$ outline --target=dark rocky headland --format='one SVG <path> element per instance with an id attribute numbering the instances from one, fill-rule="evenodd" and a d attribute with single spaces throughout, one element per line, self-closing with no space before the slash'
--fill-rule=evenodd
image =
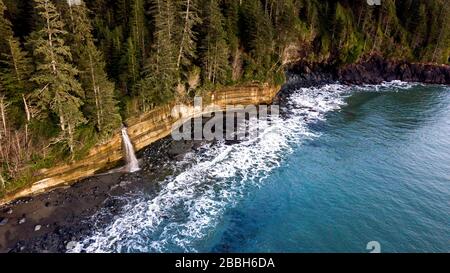
<path id="1" fill-rule="evenodd" d="M 450 65 L 445 65 L 414 63 L 410 63 L 406 61 L 402 61 L 388 60 L 378 55 L 374 55 L 357 63 L 340 66 L 320 63 L 314 63 L 300 62 L 293 65 L 288 69 L 288 73 L 291 79 L 287 84 L 314 85 L 319 83 L 338 82 L 346 84 L 379 84 L 385 81 L 391 81 L 398 80 L 408 82 L 417 82 L 431 84 L 439 84 L 450 85 Z"/>

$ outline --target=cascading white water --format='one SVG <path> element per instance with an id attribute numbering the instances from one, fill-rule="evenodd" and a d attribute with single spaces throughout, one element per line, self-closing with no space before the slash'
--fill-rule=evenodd
<path id="1" fill-rule="evenodd" d="M 249 120 L 249 130 L 260 130 L 261 136 L 230 145 L 220 142 L 199 147 L 197 152 L 191 151 L 178 163 L 187 168 L 174 176 L 169 176 L 159 184 L 161 188 L 155 196 L 149 199 L 145 194 L 115 197 L 127 203 L 119 214 L 115 215 L 113 222 L 107 226 L 96 229 L 93 234 L 82 240 L 70 252 L 161 252 L 172 250 L 190 252 L 197 252 L 197 242 L 205 239 L 218 224 L 228 208 L 237 204 L 245 195 L 247 190 L 253 186 L 259 187 L 275 168 L 279 167 L 287 154 L 291 153 L 294 145 L 299 145 L 303 140 L 317 137 L 321 135 L 310 128 L 311 124 L 325 120 L 328 112 L 340 109 L 345 103 L 345 96 L 355 91 L 375 90 L 374 86 L 355 87 L 336 84 L 301 89 L 292 91 L 282 110 L 285 114 L 284 118 L 274 117 L 270 122 Z M 379 85 L 377 91 L 381 92 L 395 88 L 402 89 L 411 87 L 401 82 Z M 93 216 L 93 222 L 103 212 L 99 211 L 97 216 Z"/>
<path id="2" fill-rule="evenodd" d="M 127 163 L 127 167 L 126 169 L 130 172 L 135 172 L 139 170 L 140 170 L 137 158 L 136 157 L 133 146 L 129 138 L 126 127 L 122 127 L 122 137 L 125 149 Z"/>

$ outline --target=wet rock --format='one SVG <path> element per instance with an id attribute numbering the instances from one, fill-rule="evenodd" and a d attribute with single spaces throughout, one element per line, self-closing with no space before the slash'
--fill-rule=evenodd
<path id="1" fill-rule="evenodd" d="M 8 218 L 4 218 L 0 217 L 0 226 L 3 226 L 7 224 L 8 222 Z"/>
<path id="2" fill-rule="evenodd" d="M 375 55 L 366 60 L 359 63 L 347 65 L 338 69 L 337 74 L 337 80 L 349 84 L 359 84 L 363 83 L 376 84 L 386 81 L 399 80 L 411 82 L 421 82 L 435 84 L 450 84 L 450 66 L 446 65 L 427 64 L 415 63 L 410 63 L 403 61 L 389 61 L 380 56 Z"/>
<path id="3" fill-rule="evenodd" d="M 125 187 L 131 184 L 133 182 L 129 181 L 123 181 L 118 184 L 122 187 Z"/>
<path id="4" fill-rule="evenodd" d="M 72 241 L 71 241 L 67 243 L 66 246 L 66 250 L 70 251 L 71 250 L 72 250 L 76 247 L 77 243 L 78 242 Z"/>
<path id="5" fill-rule="evenodd" d="M 174 141 L 170 146 L 167 152 L 170 155 L 168 156 L 174 157 L 178 155 L 186 153 L 188 151 L 193 148 L 193 143 L 189 141 Z"/>
<path id="6" fill-rule="evenodd" d="M 12 208 L 7 208 L 3 210 L 3 213 L 10 214 L 14 213 L 13 212 Z"/>

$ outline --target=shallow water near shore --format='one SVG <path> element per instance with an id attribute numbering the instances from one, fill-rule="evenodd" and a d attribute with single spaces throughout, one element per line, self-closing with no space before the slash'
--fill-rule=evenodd
<path id="1" fill-rule="evenodd" d="M 365 247 L 370 240 L 380 242 L 382 252 L 448 252 L 450 237 L 450 206 L 450 91 L 449 87 L 420 85 L 394 82 L 378 86 L 366 86 L 352 87 L 334 84 L 320 87 L 290 90 L 281 98 L 281 116 L 268 121 L 249 120 L 249 126 L 262 132 L 258 138 L 236 143 L 206 143 L 187 153 L 171 167 L 174 171 L 159 183 L 157 192 L 126 195 L 115 197 L 125 203 L 110 224 L 95 226 L 92 233 L 79 241 L 71 251 L 78 252 L 346 252 L 368 252 Z M 95 222 L 101 211 L 88 220 Z M 143 177 L 140 182 L 152 184 Z"/>

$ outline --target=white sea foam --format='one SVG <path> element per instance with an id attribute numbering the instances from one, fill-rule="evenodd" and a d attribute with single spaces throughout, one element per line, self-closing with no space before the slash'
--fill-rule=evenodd
<path id="1" fill-rule="evenodd" d="M 268 121 L 249 120 L 250 131 L 258 129 L 262 132 L 257 138 L 230 145 L 223 143 L 215 144 L 204 148 L 202 153 L 191 153 L 186 156 L 186 160 L 196 163 L 175 177 L 167 178 L 156 197 L 150 198 L 143 196 L 129 198 L 121 214 L 117 216 L 115 221 L 105 228 L 99 228 L 89 237 L 78 243 L 73 252 L 145 252 L 186 251 L 195 252 L 199 242 L 207 237 L 220 220 L 226 210 L 240 201 L 250 187 L 258 187 L 273 170 L 278 167 L 294 145 L 300 143 L 304 140 L 318 135 L 309 128 L 311 123 L 325 120 L 327 113 L 338 109 L 345 104 L 344 99 L 354 88 L 348 86 L 333 84 L 315 88 L 302 88 L 293 92 L 283 110 L 286 114 Z"/>
<path id="2" fill-rule="evenodd" d="M 416 86 L 421 85 L 421 83 L 417 83 L 405 82 L 397 80 L 393 80 L 395 81 L 384 82 L 378 85 L 368 84 L 353 87 L 355 91 L 359 91 L 380 92 L 396 92 L 410 89 Z"/>

